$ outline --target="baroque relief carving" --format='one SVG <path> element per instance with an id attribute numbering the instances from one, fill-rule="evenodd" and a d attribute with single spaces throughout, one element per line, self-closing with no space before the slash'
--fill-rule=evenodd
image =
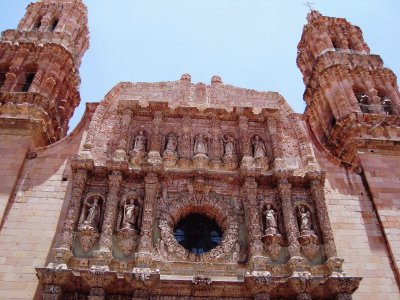
<path id="1" fill-rule="evenodd" d="M 90 250 L 100 237 L 99 233 L 100 229 L 99 226 L 101 219 L 103 211 L 102 210 L 102 206 L 104 202 L 102 198 L 96 195 L 95 196 L 87 197 L 84 202 L 78 227 L 78 238 L 84 252 L 89 252 Z"/>
<path id="2" fill-rule="evenodd" d="M 119 203 L 117 225 L 117 242 L 119 247 L 124 255 L 127 256 L 131 255 L 132 253 L 137 247 L 139 241 L 140 231 L 140 227 L 142 215 L 143 203 L 143 196 L 141 192 L 135 192 L 124 196 Z"/>
<path id="3" fill-rule="evenodd" d="M 216 261 L 235 262 L 243 260 L 244 253 L 243 247 L 238 238 L 238 228 L 239 230 L 238 218 L 234 212 L 234 208 L 226 198 L 215 194 L 208 195 L 207 193 L 193 192 L 195 193 L 183 193 L 176 197 L 170 197 L 163 203 L 163 207 L 160 207 L 161 211 L 161 218 L 159 224 L 161 238 L 158 242 L 157 248 L 159 257 L 163 260 L 177 260 L 212 262 Z M 222 240 L 220 244 L 211 250 L 200 255 L 196 255 L 183 248 L 176 240 L 173 233 L 174 227 L 182 218 L 191 213 L 198 213 L 206 215 L 216 220 L 223 232 Z"/>
<path id="4" fill-rule="evenodd" d="M 319 243 L 319 239 L 312 228 L 312 222 L 311 213 L 306 206 L 302 205 L 297 207 L 298 222 L 300 231 L 300 235 L 299 240 L 301 247 L 302 251 L 307 258 L 312 259 L 316 256 L 320 248 Z"/>

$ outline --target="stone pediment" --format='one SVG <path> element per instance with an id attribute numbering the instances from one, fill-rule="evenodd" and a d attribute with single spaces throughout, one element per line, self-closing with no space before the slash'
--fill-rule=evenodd
<path id="1" fill-rule="evenodd" d="M 107 94 L 106 99 L 115 100 L 121 102 L 138 101 L 143 106 L 148 106 L 150 102 L 168 102 L 168 107 L 196 107 L 200 109 L 212 108 L 223 109 L 230 111 L 235 107 L 251 107 L 255 113 L 263 108 L 275 110 L 281 108 L 290 109 L 283 97 L 278 92 L 265 92 L 241 88 L 230 85 L 223 84 L 219 76 L 213 76 L 210 86 L 200 82 L 195 84 L 191 82 L 190 75 L 184 74 L 179 81 L 173 81 L 149 83 L 134 82 L 122 82 L 118 84 Z"/>

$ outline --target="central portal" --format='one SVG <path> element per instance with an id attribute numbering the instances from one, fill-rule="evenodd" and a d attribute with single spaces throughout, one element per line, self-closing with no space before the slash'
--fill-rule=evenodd
<path id="1" fill-rule="evenodd" d="M 199 214 L 190 214 L 185 217 L 181 219 L 174 229 L 174 235 L 179 244 L 186 249 L 193 253 L 199 255 L 209 251 L 217 246 L 221 243 L 222 232 L 219 226 L 214 220 L 210 218 L 205 215 Z"/>

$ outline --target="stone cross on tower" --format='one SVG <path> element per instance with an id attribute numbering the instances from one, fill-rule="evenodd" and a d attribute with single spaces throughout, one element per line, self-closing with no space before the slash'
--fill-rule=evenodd
<path id="1" fill-rule="evenodd" d="M 309 8 L 310 11 L 314 10 L 313 4 L 314 6 L 314 2 L 308 1 L 307 0 L 304 4 L 305 6 Z"/>

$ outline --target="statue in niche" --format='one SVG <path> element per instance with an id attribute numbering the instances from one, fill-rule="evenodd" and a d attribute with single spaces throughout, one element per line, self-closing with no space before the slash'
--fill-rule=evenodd
<path id="1" fill-rule="evenodd" d="M 234 152 L 234 138 L 231 136 L 230 135 L 226 135 L 225 139 L 223 136 L 224 146 L 224 155 L 226 156 L 231 155 L 235 155 Z"/>
<path id="2" fill-rule="evenodd" d="M 266 207 L 265 211 L 263 213 L 265 216 L 265 224 L 266 228 L 265 230 L 265 234 L 274 234 L 278 233 L 277 215 L 276 211 L 272 208 L 270 204 L 267 204 Z"/>
<path id="3" fill-rule="evenodd" d="M 133 150 L 140 151 L 146 151 L 146 146 L 147 138 L 143 131 L 141 130 L 135 137 L 134 146 Z"/>
<path id="4" fill-rule="evenodd" d="M 195 139 L 194 150 L 194 154 L 200 154 L 207 155 L 208 150 L 207 149 L 207 144 L 205 136 L 202 134 L 198 134 Z"/>
<path id="5" fill-rule="evenodd" d="M 83 224 L 85 226 L 93 228 L 97 228 L 98 226 L 99 221 L 100 217 L 100 212 L 99 196 L 94 196 L 92 204 L 88 201 L 86 202 L 87 214 Z"/>
<path id="6" fill-rule="evenodd" d="M 306 231 L 311 231 L 311 215 L 309 211 L 307 210 L 305 206 L 300 206 L 298 212 L 299 224 L 300 230 L 301 232 Z"/>
<path id="7" fill-rule="evenodd" d="M 258 158 L 262 158 L 266 156 L 266 149 L 264 143 L 260 138 L 258 135 L 255 135 L 252 140 L 253 152 L 253 156 L 256 160 Z"/>
<path id="8" fill-rule="evenodd" d="M 123 214 L 122 229 L 135 229 L 136 224 L 137 222 L 139 211 L 139 206 L 135 203 L 134 199 L 130 199 L 128 203 L 125 203 L 124 208 Z"/>
<path id="9" fill-rule="evenodd" d="M 166 139 L 167 139 L 165 151 L 174 152 L 176 152 L 177 146 L 178 144 L 177 139 L 174 134 L 169 134 L 171 135 L 168 135 Z"/>

